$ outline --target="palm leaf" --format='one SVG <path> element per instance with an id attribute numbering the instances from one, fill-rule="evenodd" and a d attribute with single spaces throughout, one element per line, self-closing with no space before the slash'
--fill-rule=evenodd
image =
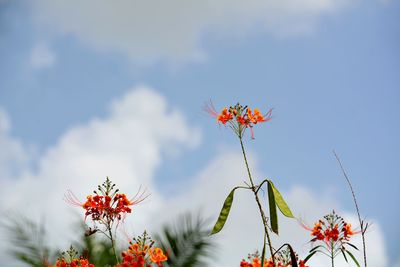
<path id="1" fill-rule="evenodd" d="M 28 266 L 37 267 L 45 267 L 48 261 L 55 258 L 57 254 L 56 250 L 51 251 L 45 244 L 46 240 L 46 232 L 43 225 L 35 222 L 20 214 L 6 214 L 0 223 L 1 226 L 6 230 L 9 243 L 9 247 L 8 251 L 15 260 Z"/>
<path id="2" fill-rule="evenodd" d="M 168 261 L 162 265 L 164 266 L 171 267 L 202 267 L 207 266 L 207 259 L 214 256 L 213 252 L 216 246 L 214 242 L 209 237 L 210 229 L 206 227 L 206 223 L 200 216 L 196 216 L 194 220 L 192 214 L 186 214 L 179 217 L 177 221 L 174 225 L 168 225 L 164 226 L 162 232 L 155 236 L 155 240 L 159 243 L 160 247 L 168 254 Z"/>

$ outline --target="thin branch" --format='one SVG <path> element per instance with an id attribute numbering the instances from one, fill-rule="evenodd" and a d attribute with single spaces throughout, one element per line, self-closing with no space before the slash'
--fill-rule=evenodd
<path id="1" fill-rule="evenodd" d="M 339 164 L 343 174 L 348 184 L 352 194 L 359 221 L 360 227 L 361 227 L 361 231 L 363 246 L 364 266 L 367 267 L 366 247 L 365 236 L 366 227 L 365 229 L 364 227 L 364 223 L 362 219 L 361 218 L 360 211 L 358 205 L 358 204 L 355 193 L 353 189 L 352 184 L 343 166 L 339 157 L 336 153 L 334 149 L 333 152 L 333 153 L 335 157 Z M 366 225 L 368 226 L 368 222 Z"/>

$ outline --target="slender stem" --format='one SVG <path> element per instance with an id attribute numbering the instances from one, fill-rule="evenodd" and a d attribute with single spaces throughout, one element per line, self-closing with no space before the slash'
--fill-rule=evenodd
<path id="1" fill-rule="evenodd" d="M 245 163 L 248 175 L 251 185 L 252 190 L 254 194 L 256 202 L 258 206 L 259 210 L 262 220 L 264 228 L 264 234 L 263 251 L 265 251 L 265 247 L 266 243 L 265 240 L 265 236 L 266 236 L 268 243 L 273 264 L 275 267 L 275 261 L 272 244 L 268 230 L 267 219 L 263 210 L 262 207 L 261 203 L 258 196 L 258 191 L 255 186 L 253 181 L 248 163 L 246 154 L 241 135 L 239 138 Z M 264 256 L 266 255 L 262 255 L 261 264 L 262 267 L 264 264 Z"/>
<path id="2" fill-rule="evenodd" d="M 114 241 L 111 229 L 111 227 L 109 224 L 108 229 L 109 235 L 111 242 L 113 251 L 117 264 L 119 264 L 119 260 L 115 249 L 115 241 Z"/>
<path id="3" fill-rule="evenodd" d="M 334 251 L 333 247 L 332 247 L 331 252 L 331 266 L 334 267 Z M 331 245 L 332 245 L 332 241 L 331 240 Z"/>
<path id="4" fill-rule="evenodd" d="M 364 266 L 367 267 L 366 247 L 365 236 L 365 234 L 366 228 L 364 228 L 364 224 L 361 218 L 360 211 L 358 205 L 357 199 L 350 180 L 343 166 L 339 157 L 333 149 L 333 153 L 337 160 L 339 164 L 343 174 L 348 184 L 351 191 L 353 197 L 353 201 L 355 205 L 361 230 L 362 239 L 363 245 L 363 252 L 364 262 Z"/>

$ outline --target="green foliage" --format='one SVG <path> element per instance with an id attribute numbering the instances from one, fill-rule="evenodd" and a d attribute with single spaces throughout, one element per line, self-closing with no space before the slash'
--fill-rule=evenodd
<path id="1" fill-rule="evenodd" d="M 232 189 L 232 190 L 225 200 L 222 208 L 216 223 L 215 224 L 211 232 L 211 235 L 215 234 L 221 231 L 229 215 L 231 207 L 233 202 L 234 196 L 234 191 L 239 187 L 236 187 Z"/>
<path id="2" fill-rule="evenodd" d="M 260 184 L 260 188 L 266 181 L 268 183 L 267 187 L 268 191 L 268 199 L 270 216 L 271 226 L 272 231 L 276 233 L 277 234 L 279 234 L 277 208 L 278 207 L 282 214 L 287 217 L 291 218 L 295 218 L 294 217 L 288 205 L 277 188 L 276 188 L 271 180 L 266 179 Z"/>
<path id="3" fill-rule="evenodd" d="M 271 187 L 271 183 L 268 183 L 268 192 L 269 210 L 270 214 L 271 226 L 272 231 L 276 233 L 277 234 L 279 233 L 278 228 L 278 218 L 277 214 L 276 203 L 272 186 Z"/>
<path id="4" fill-rule="evenodd" d="M 355 257 L 350 251 L 346 250 L 345 252 L 349 255 L 357 266 L 360 267 L 360 265 L 356 258 Z"/>
<path id="5" fill-rule="evenodd" d="M 115 265 L 116 261 L 111 244 L 108 239 L 100 238 L 94 234 L 83 234 L 85 228 L 86 228 L 85 224 L 81 224 L 80 228 L 82 233 L 79 243 L 75 245 L 90 262 L 96 266 L 102 266 L 106 267 Z"/>
<path id="6" fill-rule="evenodd" d="M 194 220 L 192 214 L 185 214 L 179 218 L 175 225 L 167 225 L 163 227 L 163 232 L 156 236 L 155 240 L 159 243 L 160 247 L 168 254 L 168 261 L 162 265 L 164 266 L 171 267 L 202 267 L 207 266 L 206 259 L 212 257 L 215 250 L 216 245 L 209 237 L 210 230 L 206 227 L 205 221 L 198 216 Z"/>
<path id="7" fill-rule="evenodd" d="M 59 250 L 51 249 L 45 245 L 46 243 L 46 231 L 43 224 L 37 223 L 26 217 L 14 214 L 13 216 L 9 215 L 3 219 L 2 226 L 7 230 L 10 244 L 9 253 L 18 261 L 26 266 L 37 267 L 45 267 L 46 262 L 49 263 L 54 263 L 57 257 L 61 255 Z M 89 262 L 94 264 L 96 266 L 106 267 L 115 265 L 115 259 L 110 242 L 107 240 L 99 238 L 93 235 L 84 235 L 86 225 L 81 224 L 76 232 L 80 232 L 82 237 L 78 243 L 74 245 L 80 252 L 81 250 L 83 256 L 88 258 Z"/>
<path id="8" fill-rule="evenodd" d="M 50 260 L 55 259 L 58 252 L 50 249 L 46 246 L 46 232 L 43 224 L 38 224 L 24 216 L 19 214 L 9 214 L 4 216 L 1 222 L 1 226 L 6 229 L 8 235 L 9 245 L 9 252 L 18 262 L 23 263 L 27 266 L 38 267 L 45 267 L 46 262 Z"/>
<path id="9" fill-rule="evenodd" d="M 277 190 L 272 181 L 268 180 L 268 184 L 272 187 L 272 189 L 276 204 L 279 209 L 283 215 L 290 218 L 294 218 L 294 217 L 289 207 L 283 198 L 280 192 Z"/>

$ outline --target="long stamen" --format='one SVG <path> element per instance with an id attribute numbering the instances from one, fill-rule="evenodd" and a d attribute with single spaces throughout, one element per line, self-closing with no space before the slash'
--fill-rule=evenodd
<path id="1" fill-rule="evenodd" d="M 78 199 L 73 193 L 71 190 L 67 190 L 67 192 L 68 193 L 64 194 L 64 201 L 65 201 L 70 204 L 75 206 L 79 206 L 82 207 L 83 205 L 84 204 L 80 201 Z"/>

